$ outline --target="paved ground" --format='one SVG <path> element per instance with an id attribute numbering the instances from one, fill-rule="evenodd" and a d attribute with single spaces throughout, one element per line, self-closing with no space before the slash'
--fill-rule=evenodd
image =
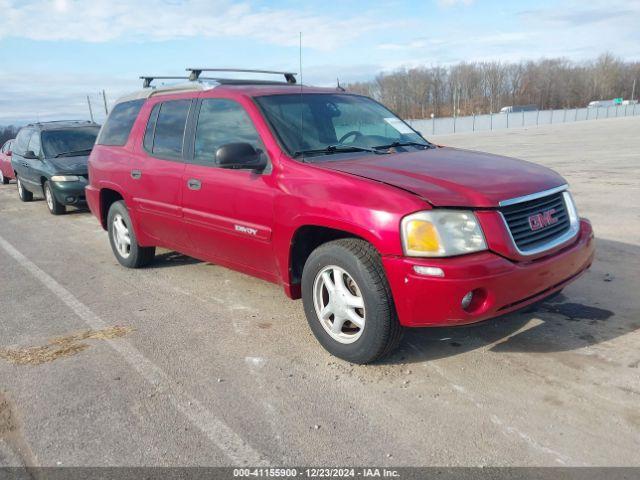
<path id="1" fill-rule="evenodd" d="M 407 335 L 399 351 L 383 364 L 356 367 L 330 357 L 314 340 L 304 320 L 301 302 L 288 301 L 279 287 L 222 268 L 171 253 L 163 253 L 152 268 L 136 271 L 122 269 L 111 254 L 106 235 L 88 213 L 71 213 L 60 219 L 49 215 L 42 200 L 27 204 L 18 201 L 15 184 L 0 187 L 0 348 L 5 358 L 0 358 L 0 465 L 226 465 L 248 463 L 339 465 L 640 465 L 640 280 L 638 272 L 640 265 L 640 119 L 622 119 L 548 127 L 436 138 L 441 143 L 513 155 L 550 165 L 570 179 L 581 213 L 592 218 L 598 239 L 598 255 L 591 271 L 553 303 L 546 303 L 536 311 L 511 315 L 477 327 L 414 330 Z M 92 339 L 72 336 L 90 329 L 97 331 Z M 133 329 L 107 330 L 115 325 Z M 52 338 L 67 337 L 50 346 Z"/>

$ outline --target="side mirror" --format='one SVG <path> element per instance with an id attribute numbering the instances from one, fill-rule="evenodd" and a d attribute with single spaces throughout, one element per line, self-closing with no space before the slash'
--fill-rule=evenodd
<path id="1" fill-rule="evenodd" d="M 223 168 L 234 169 L 247 169 L 259 171 L 263 170 L 267 167 L 267 162 L 265 157 L 261 151 L 255 149 L 251 144 L 245 143 L 229 143 L 218 148 L 216 152 L 216 161 L 219 166 Z"/>
<path id="2" fill-rule="evenodd" d="M 26 159 L 38 159 L 38 158 L 33 151 L 26 151 L 24 155 L 22 156 Z"/>
<path id="3" fill-rule="evenodd" d="M 9 157 L 13 156 L 12 155 L 12 151 L 10 150 L 6 152 L 6 156 Z"/>

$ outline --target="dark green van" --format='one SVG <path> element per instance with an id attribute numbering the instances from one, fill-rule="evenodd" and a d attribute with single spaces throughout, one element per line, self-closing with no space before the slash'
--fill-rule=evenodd
<path id="1" fill-rule="evenodd" d="M 65 213 L 67 205 L 80 206 L 85 204 L 85 188 L 88 178 L 87 161 L 100 128 L 98 124 L 87 121 L 59 121 L 29 124 L 20 130 L 15 141 L 11 163 L 16 177 L 19 196 L 22 201 L 32 201 L 34 193 L 43 195 L 51 213 L 55 215 Z"/>

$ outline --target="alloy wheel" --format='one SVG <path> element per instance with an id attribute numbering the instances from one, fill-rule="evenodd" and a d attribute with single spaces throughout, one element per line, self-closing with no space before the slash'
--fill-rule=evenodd
<path id="1" fill-rule="evenodd" d="M 314 281 L 313 292 L 314 307 L 318 318 L 325 331 L 335 340 L 340 343 L 349 344 L 358 340 L 364 331 L 366 318 L 364 300 L 359 287 L 351 275 L 341 267 L 330 265 L 319 271 Z"/>
<path id="2" fill-rule="evenodd" d="M 45 198 L 50 211 L 54 211 L 54 205 L 52 193 L 48 184 L 47 184 L 45 188 Z"/>
<path id="3" fill-rule="evenodd" d="M 112 234 L 115 246 L 119 254 L 124 258 L 128 258 L 131 253 L 131 238 L 129 230 L 125 220 L 121 214 L 116 214 L 113 219 L 112 228 Z"/>

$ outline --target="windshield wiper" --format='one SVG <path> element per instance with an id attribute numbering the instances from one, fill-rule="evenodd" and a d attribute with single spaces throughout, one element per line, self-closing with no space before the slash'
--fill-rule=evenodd
<path id="1" fill-rule="evenodd" d="M 293 153 L 293 157 L 296 158 L 302 155 L 309 154 L 329 154 L 349 152 L 368 152 L 378 154 L 383 154 L 387 153 L 374 148 L 353 146 L 330 145 L 326 147 L 321 149 L 312 149 L 297 151 Z"/>
<path id="2" fill-rule="evenodd" d="M 382 150 L 396 147 L 407 146 L 413 146 L 424 147 L 425 149 L 430 148 L 431 148 L 431 145 L 427 143 L 413 142 L 414 141 L 401 142 L 397 141 L 390 144 L 376 146 L 373 148 Z"/>
<path id="3" fill-rule="evenodd" d="M 61 152 L 55 155 L 54 158 L 56 158 L 76 155 L 84 153 L 88 153 L 92 151 L 92 148 L 87 148 L 89 149 L 76 150 L 65 152 Z"/>

